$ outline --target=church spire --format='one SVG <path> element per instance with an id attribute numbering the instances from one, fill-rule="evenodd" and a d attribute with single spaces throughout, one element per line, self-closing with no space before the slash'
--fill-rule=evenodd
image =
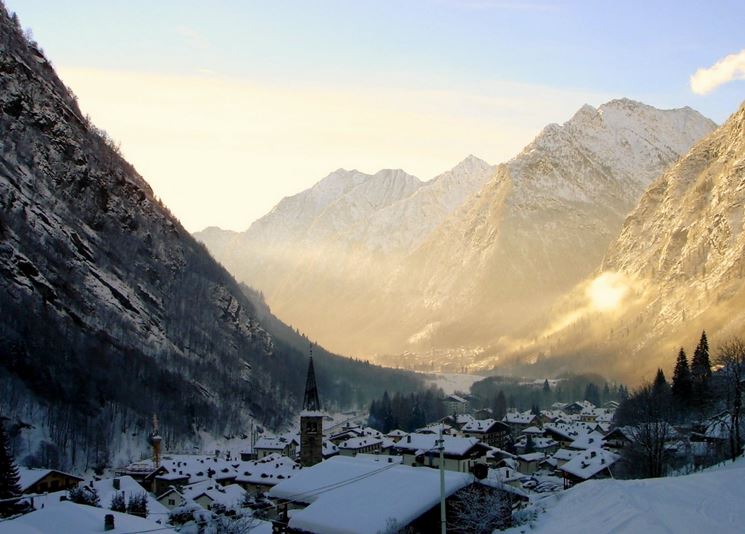
<path id="1" fill-rule="evenodd" d="M 310 346 L 310 357 L 307 375 L 305 392 L 303 406 L 303 411 L 321 411 L 321 407 L 318 392 L 315 376 L 312 353 L 312 343 Z"/>

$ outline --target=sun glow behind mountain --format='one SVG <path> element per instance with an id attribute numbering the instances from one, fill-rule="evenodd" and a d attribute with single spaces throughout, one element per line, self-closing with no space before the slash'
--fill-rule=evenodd
<path id="1" fill-rule="evenodd" d="M 622 274 L 615 272 L 605 272 L 593 280 L 588 287 L 586 293 L 593 307 L 599 311 L 611 311 L 617 309 L 629 291 L 629 285 L 625 278 Z"/>

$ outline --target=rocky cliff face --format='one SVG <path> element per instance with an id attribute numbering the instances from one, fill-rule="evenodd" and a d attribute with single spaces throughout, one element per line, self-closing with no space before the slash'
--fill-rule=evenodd
<path id="1" fill-rule="evenodd" d="M 601 266 L 566 295 L 550 313 L 543 328 L 537 328 L 532 338 L 520 340 L 521 348 L 505 347 L 503 353 L 510 362 L 525 371 L 525 362 L 536 364 L 542 372 L 580 368 L 599 371 L 635 382 L 650 378 L 658 366 L 670 372 L 680 346 L 691 352 L 705 328 L 715 353 L 717 344 L 730 335 L 741 335 L 745 319 L 745 227 L 745 108 L 744 104 L 726 123 L 694 145 L 689 152 L 653 181 L 625 220 L 619 235 L 611 242 Z M 493 357 L 490 363 L 496 364 L 499 358 Z"/>
<path id="2" fill-rule="evenodd" d="M 414 192 L 384 206 L 379 203 L 367 210 L 345 199 L 372 179 L 363 177 L 361 183 L 337 171 L 310 190 L 283 201 L 246 233 L 230 239 L 206 233 L 199 235 L 223 263 L 240 278 L 262 289 L 276 313 L 337 348 L 357 355 L 482 344 L 506 335 L 524 334 L 533 328 L 532 322 L 548 311 L 556 299 L 597 269 L 608 246 L 649 183 L 687 151 L 693 143 L 715 129 L 715 124 L 690 108 L 663 110 L 625 99 L 612 101 L 597 108 L 583 106 L 567 123 L 550 125 L 517 156 L 496 168 L 472 157 L 438 178 L 412 188 Z M 290 227 L 297 220 L 304 237 L 271 229 Z M 272 251 L 256 244 L 270 240 Z M 346 188 L 335 182 L 344 175 Z"/>
<path id="3" fill-rule="evenodd" d="M 153 194 L 146 182 L 119 154 L 112 142 L 81 115 L 77 103 L 38 48 L 23 38 L 16 22 L 0 7 L 0 351 L 0 405 L 4 414 L 39 426 L 37 435 L 50 439 L 63 455 L 102 454 L 104 458 L 84 458 L 85 462 L 102 463 L 110 450 L 119 448 L 130 431 L 141 436 L 153 412 L 159 415 L 165 435 L 172 445 L 202 430 L 221 435 L 240 432 L 251 417 L 273 426 L 281 424 L 296 407 L 302 388 L 305 354 L 266 332 L 256 317 L 256 308 L 230 275 L 211 258 L 204 246 L 194 240 Z M 342 360 L 321 351 L 320 367 L 345 369 L 336 377 L 326 373 L 328 402 L 336 402 L 334 390 L 341 382 L 353 391 L 357 384 L 348 379 L 350 370 Z M 350 366 L 375 372 L 370 366 L 350 362 Z"/>
<path id="4" fill-rule="evenodd" d="M 725 124 L 698 144 L 683 158 L 650 185 L 636 208 L 629 215 L 617 240 L 611 245 L 603 263 L 603 270 L 620 272 L 644 288 L 645 314 L 651 318 L 645 321 L 645 338 L 663 338 L 678 330 L 691 329 L 690 335 L 696 335 L 697 326 L 708 329 L 715 337 L 739 333 L 745 320 L 742 304 L 745 276 L 745 229 L 743 225 L 745 210 L 745 103 Z"/>
<path id="5" fill-rule="evenodd" d="M 598 107 L 584 106 L 565 125 L 548 125 L 537 138 L 512 160 L 498 167 L 495 177 L 475 196 L 431 235 L 412 258 L 415 271 L 420 274 L 419 291 L 431 314 L 433 324 L 458 323 L 448 335 L 441 336 L 436 343 L 448 343 L 454 334 L 458 343 L 483 342 L 502 333 L 512 334 L 548 308 L 555 299 L 598 267 L 610 242 L 617 234 L 625 217 L 650 182 L 688 150 L 691 145 L 716 127 L 712 122 L 689 108 L 665 111 L 628 100 L 616 100 Z"/>

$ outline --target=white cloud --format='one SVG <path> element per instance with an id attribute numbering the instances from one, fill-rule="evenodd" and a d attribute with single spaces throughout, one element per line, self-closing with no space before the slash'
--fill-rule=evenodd
<path id="1" fill-rule="evenodd" d="M 702 95 L 709 93 L 718 87 L 730 81 L 745 79 L 745 49 L 737 53 L 729 55 L 718 61 L 710 67 L 698 69 L 690 78 L 690 83 L 691 89 L 694 93 Z"/>

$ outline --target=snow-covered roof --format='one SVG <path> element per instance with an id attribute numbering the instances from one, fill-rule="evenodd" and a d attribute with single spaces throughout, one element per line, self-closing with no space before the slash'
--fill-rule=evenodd
<path id="1" fill-rule="evenodd" d="M 322 456 L 327 457 L 334 455 L 338 453 L 338 448 L 335 444 L 328 440 L 324 440 L 322 447 Z"/>
<path id="2" fill-rule="evenodd" d="M 307 508 L 293 511 L 289 524 L 291 528 L 328 534 L 373 534 L 386 531 L 392 520 L 402 527 L 439 504 L 439 471 L 431 469 L 410 467 L 398 464 L 382 464 L 362 459 L 346 457 L 335 457 L 309 468 L 303 469 L 297 476 L 276 486 L 269 492 L 273 498 L 297 500 L 311 503 Z M 469 474 L 445 471 L 445 493 L 449 496 L 470 483 L 472 478 Z"/>
<path id="3" fill-rule="evenodd" d="M 530 453 L 518 455 L 517 458 L 522 461 L 528 462 L 532 462 L 539 461 L 545 458 L 545 454 L 541 452 L 533 452 L 535 453 Z"/>
<path id="4" fill-rule="evenodd" d="M 435 434 L 410 433 L 395 444 L 395 448 L 409 452 L 414 452 L 420 454 L 429 451 L 436 451 L 438 446 L 436 442 L 439 440 L 439 436 Z M 462 456 L 466 454 L 475 446 L 481 442 L 476 438 L 466 438 L 442 435 L 443 440 L 444 454 L 452 456 Z"/>
<path id="5" fill-rule="evenodd" d="M 292 443 L 298 444 L 294 437 L 280 436 L 275 436 L 271 437 L 268 436 L 262 437 L 257 440 L 254 449 L 283 450 Z"/>
<path id="6" fill-rule="evenodd" d="M 274 453 L 258 460 L 242 463 L 235 479 L 235 483 L 245 483 L 267 485 L 273 485 L 278 483 L 295 475 L 301 468 L 299 464 L 287 457 Z"/>
<path id="7" fill-rule="evenodd" d="M 454 394 L 450 394 L 446 396 L 445 401 L 448 402 L 467 403 L 468 401 L 464 398 L 458 395 Z"/>
<path id="8" fill-rule="evenodd" d="M 732 417 L 728 414 L 723 414 L 710 418 L 707 422 L 704 431 L 704 436 L 709 439 L 721 440 L 730 438 L 730 428 L 732 428 Z"/>
<path id="9" fill-rule="evenodd" d="M 517 496 L 525 500 L 529 500 L 529 495 L 524 489 L 513 486 L 506 482 L 498 479 L 486 478 L 478 481 L 479 484 L 500 490 Z"/>
<path id="10" fill-rule="evenodd" d="M 557 442 L 551 438 L 541 437 L 533 437 L 531 438 L 534 449 L 544 449 L 556 446 Z M 518 443 L 524 446 L 527 445 L 527 437 L 523 437 Z"/>
<path id="11" fill-rule="evenodd" d="M 375 454 L 365 453 L 361 453 L 356 455 L 355 459 L 365 460 L 378 463 L 380 464 L 385 463 L 403 463 L 403 457 L 399 455 Z"/>
<path id="12" fill-rule="evenodd" d="M 509 424 L 530 424 L 535 420 L 535 415 L 529 411 L 525 412 L 509 412 L 503 417 L 502 421 Z"/>
<path id="13" fill-rule="evenodd" d="M 572 475 L 585 480 L 590 478 L 612 465 L 621 458 L 620 456 L 604 449 L 592 449 L 584 452 L 577 455 L 559 468 L 561 470 Z"/>
<path id="14" fill-rule="evenodd" d="M 596 431 L 591 432 L 579 435 L 576 439 L 571 442 L 569 446 L 574 449 L 585 449 L 598 448 L 602 446 L 604 438 L 604 435 Z"/>
<path id="15" fill-rule="evenodd" d="M 569 461 L 577 455 L 581 452 L 576 450 L 563 449 L 563 448 L 557 450 L 552 456 L 555 460 L 564 461 Z"/>
<path id="16" fill-rule="evenodd" d="M 392 438 L 401 437 L 407 434 L 406 433 L 405 431 L 399 429 L 395 429 L 387 433 L 386 436 Z"/>
<path id="17" fill-rule="evenodd" d="M 542 435 L 544 431 L 540 428 L 536 426 L 530 426 L 522 430 L 522 434 Z"/>
<path id="18" fill-rule="evenodd" d="M 473 419 L 464 424 L 465 425 L 461 428 L 461 432 L 476 433 L 484 433 L 497 431 L 504 428 L 509 428 L 504 426 L 504 423 L 491 419 L 477 420 Z"/>
<path id="19" fill-rule="evenodd" d="M 160 534 L 176 534 L 176 531 L 165 525 L 166 515 L 162 516 L 161 523 L 124 513 L 114 512 L 107 508 L 98 508 L 65 501 L 56 506 L 47 507 L 21 516 L 16 519 L 0 522 L 0 534 L 35 534 L 62 533 L 81 533 L 104 532 L 105 515 L 113 514 L 115 528 L 106 532 L 112 534 L 120 534 L 136 532 L 147 532 L 156 531 Z"/>
<path id="20" fill-rule="evenodd" d="M 565 405 L 564 408 L 566 410 L 581 410 L 579 411 L 595 409 L 596 407 L 594 404 L 586 400 L 580 401 L 575 401 Z"/>
<path id="21" fill-rule="evenodd" d="M 157 479 L 166 481 L 187 478 L 189 485 L 205 480 L 215 480 L 230 481 L 255 466 L 256 462 L 271 461 L 294 464 L 291 459 L 284 457 L 277 453 L 272 453 L 261 460 L 249 461 L 243 461 L 237 458 L 229 460 L 211 455 L 169 455 L 161 458 L 161 466 L 166 469 L 167 473 L 158 475 Z M 149 465 L 152 471 L 152 462 L 148 460 L 137 463 L 143 467 Z"/>
<path id="22" fill-rule="evenodd" d="M 18 467 L 19 479 L 19 483 L 22 492 L 27 490 L 31 486 L 39 481 L 50 473 L 58 473 L 65 476 L 75 478 L 82 482 L 83 478 L 64 472 L 51 469 L 41 469 Z"/>
<path id="23" fill-rule="evenodd" d="M 560 422 L 548 423 L 544 425 L 544 433 L 554 433 L 562 437 L 564 441 L 569 440 L 573 441 L 583 435 L 593 432 L 597 425 L 579 421 L 571 422 L 570 423 Z"/>
<path id="24" fill-rule="evenodd" d="M 208 497 L 211 501 L 225 506 L 229 508 L 239 506 L 242 502 L 245 496 L 245 490 L 237 484 L 231 484 L 226 486 L 222 486 L 212 481 L 204 481 L 193 485 L 184 487 L 181 493 L 188 500 L 195 501 L 204 495 Z"/>
<path id="25" fill-rule="evenodd" d="M 566 416 L 565 412 L 560 409 L 556 409 L 552 410 L 542 410 L 540 414 L 546 418 L 546 419 L 551 420 L 560 419 Z"/>
<path id="26" fill-rule="evenodd" d="M 508 466 L 496 468 L 489 468 L 487 478 L 490 479 L 505 482 L 511 481 L 517 479 L 522 478 L 524 475 L 516 470 Z"/>
<path id="27" fill-rule="evenodd" d="M 492 458 L 498 459 L 503 458 L 514 458 L 515 455 L 497 447 L 489 446 L 489 449 L 486 455 L 487 457 Z"/>
<path id="28" fill-rule="evenodd" d="M 145 494 L 148 501 L 148 517 L 152 519 L 157 519 L 168 513 L 168 510 L 150 494 L 145 491 L 141 485 L 130 476 L 117 476 L 119 487 L 118 491 L 114 486 L 114 478 L 108 478 L 100 480 L 83 482 L 86 485 L 95 489 L 102 507 L 109 508 L 113 497 L 118 493 L 124 493 L 126 499 L 133 494 Z M 42 507 L 46 508 L 51 506 L 60 505 L 60 497 L 67 497 L 68 490 L 62 490 L 39 497 L 35 497 L 35 505 L 37 509 Z"/>
<path id="29" fill-rule="evenodd" d="M 351 438 L 339 444 L 339 449 L 355 450 L 371 446 L 380 445 L 382 444 L 382 440 L 378 438 L 371 437 L 365 436 L 357 437 Z"/>
<path id="30" fill-rule="evenodd" d="M 450 425 L 446 423 L 431 423 L 423 427 L 416 430 L 417 433 L 428 434 L 439 434 L 441 430 L 443 434 L 448 435 L 452 435 L 454 432 L 454 428 Z"/>

